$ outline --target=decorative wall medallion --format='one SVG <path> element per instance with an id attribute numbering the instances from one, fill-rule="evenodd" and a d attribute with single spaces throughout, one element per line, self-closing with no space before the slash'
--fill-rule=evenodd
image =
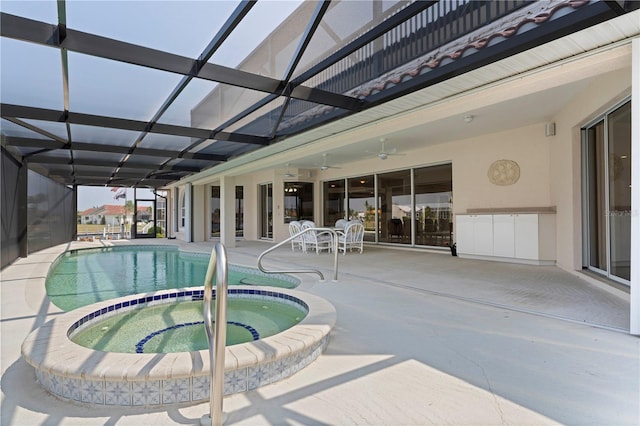
<path id="1" fill-rule="evenodd" d="M 498 160 L 492 163 L 488 171 L 488 177 L 490 182 L 496 185 L 502 186 L 506 186 L 514 184 L 517 182 L 520 176 L 520 167 L 515 161 L 502 159 L 504 160 Z"/>

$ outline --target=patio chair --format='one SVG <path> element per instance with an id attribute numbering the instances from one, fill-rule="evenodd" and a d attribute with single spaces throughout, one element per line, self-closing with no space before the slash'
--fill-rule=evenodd
<path id="1" fill-rule="evenodd" d="M 292 251 L 296 251 L 294 250 L 299 249 L 304 252 L 304 241 L 302 236 L 299 236 L 291 240 Z M 289 224 L 289 232 L 292 237 L 300 232 L 302 228 L 298 221 L 291 221 Z"/>
<path id="2" fill-rule="evenodd" d="M 353 220 L 348 222 L 348 223 L 342 232 L 338 230 L 338 250 L 343 252 L 345 256 L 347 249 L 350 251 L 353 249 L 359 249 L 361 254 L 363 250 L 364 225 L 358 220 Z"/>
<path id="3" fill-rule="evenodd" d="M 327 231 L 308 231 L 302 234 L 303 240 L 303 251 L 308 252 L 311 250 L 315 250 L 317 255 L 324 250 L 331 252 L 333 249 L 333 239 L 331 233 Z M 316 227 L 314 222 L 308 221 L 302 224 L 302 230 L 308 229 Z"/>
<path id="4" fill-rule="evenodd" d="M 402 220 L 398 218 L 393 218 L 388 221 L 388 232 L 389 238 L 402 238 L 404 234 Z"/>
<path id="5" fill-rule="evenodd" d="M 346 219 L 338 219 L 335 223 L 334 228 L 339 229 L 344 229 L 348 222 Z"/>

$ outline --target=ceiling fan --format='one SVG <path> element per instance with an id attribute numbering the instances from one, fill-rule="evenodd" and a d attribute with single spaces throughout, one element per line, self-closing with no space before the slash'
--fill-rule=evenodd
<path id="1" fill-rule="evenodd" d="M 281 175 L 285 178 L 296 178 L 301 176 L 300 174 L 294 173 L 296 174 L 292 173 L 289 169 L 290 165 L 288 162 L 286 165 L 286 171 Z"/>
<path id="2" fill-rule="evenodd" d="M 381 147 L 380 151 L 376 152 L 365 151 L 368 153 L 376 156 L 382 160 L 386 160 L 389 156 L 396 155 L 403 155 L 405 154 L 396 153 L 396 149 L 386 150 L 385 147 L 385 143 L 386 139 L 384 138 L 380 138 Z"/>
<path id="3" fill-rule="evenodd" d="M 321 165 L 319 167 L 321 171 L 325 171 L 329 169 L 338 169 L 341 167 L 334 166 L 327 164 L 327 159 L 328 155 L 327 153 L 323 153 L 323 161 Z"/>

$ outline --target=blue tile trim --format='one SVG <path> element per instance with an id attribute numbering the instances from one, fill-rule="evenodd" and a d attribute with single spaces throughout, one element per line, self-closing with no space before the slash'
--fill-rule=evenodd
<path id="1" fill-rule="evenodd" d="M 81 318 L 72 325 L 67 332 L 68 336 L 72 335 L 79 327 L 90 321 L 108 313 L 116 312 L 124 308 L 137 306 L 142 307 L 150 302 L 172 299 L 188 298 L 193 301 L 202 301 L 204 297 L 204 290 L 186 290 L 188 291 L 173 292 L 150 296 L 142 297 L 118 303 L 104 307 Z M 243 289 L 231 288 L 227 290 L 229 295 L 241 295 L 264 296 L 272 298 L 280 299 L 295 303 L 300 307 L 308 312 L 309 308 L 307 304 L 302 300 L 294 296 L 287 294 L 271 291 L 255 289 Z M 250 331 L 254 337 L 258 333 L 251 326 L 239 323 L 227 322 L 230 324 L 238 325 L 243 327 Z M 177 326 L 174 326 L 158 332 L 166 331 Z M 213 294 L 213 299 L 215 299 L 215 290 Z"/>
<path id="2" fill-rule="evenodd" d="M 166 332 L 176 329 L 190 326 L 203 325 L 205 321 L 194 321 L 196 322 L 191 322 L 176 324 L 153 332 L 148 335 L 144 338 L 139 341 L 136 345 L 136 353 L 144 353 L 144 345 L 150 340 L 154 337 Z M 254 341 L 259 340 L 260 336 L 257 330 L 249 325 L 234 321 L 227 321 L 227 324 L 243 327 L 250 332 Z"/>

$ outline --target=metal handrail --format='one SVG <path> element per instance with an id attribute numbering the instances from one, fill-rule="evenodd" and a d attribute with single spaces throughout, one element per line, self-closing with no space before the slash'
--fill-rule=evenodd
<path id="1" fill-rule="evenodd" d="M 335 230 L 328 228 L 305 228 L 299 232 L 280 242 L 261 253 L 257 262 L 259 270 L 266 274 L 287 273 L 315 273 L 319 275 L 321 281 L 324 281 L 324 276 L 321 271 L 316 269 L 286 270 L 267 270 L 263 267 L 261 262 L 265 255 L 275 250 L 285 244 L 301 236 L 306 232 L 316 232 L 318 231 L 331 233 L 334 241 L 333 248 L 334 246 L 334 274 L 333 281 L 337 281 L 338 273 L 338 235 Z"/>
<path id="2" fill-rule="evenodd" d="M 210 414 L 202 417 L 201 424 L 222 425 L 223 421 L 222 407 L 224 392 L 224 380 L 226 337 L 226 318 L 228 275 L 228 268 L 226 251 L 222 243 L 217 243 L 212 251 L 204 283 L 203 307 L 204 323 L 208 341 L 210 368 Z M 212 324 L 211 304 L 213 295 L 213 278 L 215 273 L 217 278 L 216 289 L 216 300 L 215 333 Z"/>

